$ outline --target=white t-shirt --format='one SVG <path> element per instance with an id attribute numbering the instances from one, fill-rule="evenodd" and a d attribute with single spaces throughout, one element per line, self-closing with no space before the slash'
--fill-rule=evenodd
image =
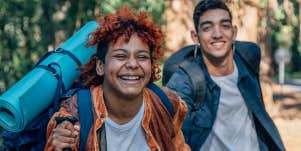
<path id="1" fill-rule="evenodd" d="M 147 143 L 144 130 L 142 127 L 142 121 L 144 114 L 144 110 L 145 106 L 143 101 L 142 106 L 137 114 L 132 120 L 125 124 L 119 125 L 109 118 L 105 121 L 106 140 L 107 144 L 107 151 L 150 151 L 150 149 Z"/>
<path id="2" fill-rule="evenodd" d="M 212 130 L 200 150 L 201 151 L 259 151 L 259 145 L 256 132 L 254 123 L 252 118 L 252 114 L 249 112 L 244 100 L 237 86 L 238 78 L 238 72 L 235 62 L 234 65 L 234 72 L 226 76 L 221 77 L 217 77 L 211 76 L 213 80 L 221 89 L 220 98 L 217 112 L 217 116 L 213 126 Z"/>

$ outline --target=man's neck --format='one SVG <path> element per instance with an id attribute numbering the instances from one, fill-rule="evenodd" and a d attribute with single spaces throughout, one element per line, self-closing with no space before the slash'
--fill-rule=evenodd
<path id="1" fill-rule="evenodd" d="M 227 57 L 220 59 L 213 58 L 209 58 L 203 55 L 204 61 L 204 62 L 206 65 L 208 71 L 211 76 L 216 76 L 216 77 L 229 75 L 230 74 L 234 71 L 234 66 L 233 62 L 234 58 L 233 57 L 233 53 L 230 53 Z"/>

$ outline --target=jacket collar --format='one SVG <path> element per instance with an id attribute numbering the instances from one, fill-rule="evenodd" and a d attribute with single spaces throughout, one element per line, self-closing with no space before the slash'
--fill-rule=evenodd
<path id="1" fill-rule="evenodd" d="M 201 68 L 205 77 L 207 84 L 207 86 L 211 92 L 215 87 L 219 87 L 218 86 L 211 78 L 208 71 L 203 59 L 202 55 L 200 55 L 197 57 L 197 61 L 198 61 Z M 243 61 L 239 56 L 238 54 L 234 52 L 234 60 L 236 64 L 238 71 L 239 75 L 238 78 L 238 82 L 243 79 L 248 77 L 248 71 Z"/>
<path id="2" fill-rule="evenodd" d="M 234 53 L 234 60 L 236 63 L 236 64 L 238 71 L 239 75 L 238 76 L 238 82 L 239 82 L 244 79 L 248 77 L 249 76 L 249 72 L 246 66 L 246 65 L 239 55 L 236 53 Z"/>

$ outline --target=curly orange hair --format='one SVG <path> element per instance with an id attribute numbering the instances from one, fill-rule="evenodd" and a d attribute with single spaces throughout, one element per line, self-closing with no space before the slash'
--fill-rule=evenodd
<path id="1" fill-rule="evenodd" d="M 163 35 L 161 30 L 149 17 L 146 12 L 140 12 L 137 16 L 133 11 L 133 10 L 126 6 L 124 6 L 115 13 L 109 14 L 103 18 L 99 20 L 100 27 L 96 31 L 91 33 L 92 39 L 87 43 L 88 47 L 93 45 L 98 44 L 97 49 L 97 53 L 91 57 L 88 63 L 80 67 L 81 73 L 80 77 L 80 81 L 84 81 L 84 86 L 88 87 L 92 85 L 98 85 L 102 83 L 103 77 L 98 76 L 96 72 L 96 61 L 99 59 L 103 61 L 108 50 L 109 44 L 111 42 L 115 43 L 120 37 L 124 38 L 125 42 L 128 42 L 133 34 L 137 34 L 149 47 L 151 51 L 151 60 L 152 64 L 151 71 L 152 69 L 150 82 L 160 79 L 159 73 L 161 72 L 160 67 L 159 60 L 163 55 L 163 51 L 161 47 L 163 40 Z"/>

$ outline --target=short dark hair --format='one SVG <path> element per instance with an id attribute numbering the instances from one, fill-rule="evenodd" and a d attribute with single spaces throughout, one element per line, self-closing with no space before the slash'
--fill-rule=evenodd
<path id="1" fill-rule="evenodd" d="M 227 5 L 221 0 L 201 0 L 195 7 L 193 15 L 194 26 L 195 26 L 196 31 L 198 31 L 198 27 L 200 16 L 204 13 L 209 10 L 216 9 L 221 9 L 226 10 L 229 14 L 231 20 L 232 22 L 232 15 Z"/>

